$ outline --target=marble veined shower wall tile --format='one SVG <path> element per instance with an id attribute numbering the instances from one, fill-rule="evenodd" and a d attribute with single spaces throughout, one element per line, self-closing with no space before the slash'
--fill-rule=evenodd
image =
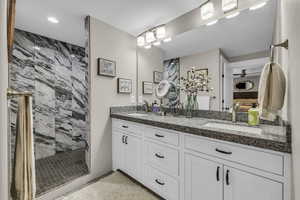
<path id="1" fill-rule="evenodd" d="M 89 109 L 88 88 L 88 75 L 87 58 L 85 48 L 80 47 L 70 44 L 20 30 L 16 31 L 13 55 L 14 57 L 13 61 L 10 65 L 10 87 L 22 91 L 30 91 L 34 92 L 33 101 L 34 131 L 36 159 L 44 158 L 61 152 L 83 148 L 85 147 L 86 139 L 89 132 L 88 107 Z M 16 131 L 15 127 L 18 108 L 16 100 L 12 100 L 11 109 L 12 147 L 14 148 L 15 139 L 14 136 Z"/>

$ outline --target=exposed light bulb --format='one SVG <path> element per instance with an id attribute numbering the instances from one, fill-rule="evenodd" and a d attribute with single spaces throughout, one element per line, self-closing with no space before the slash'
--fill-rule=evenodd
<path id="1" fill-rule="evenodd" d="M 161 39 L 165 37 L 166 35 L 166 31 L 165 26 L 160 26 L 162 27 L 158 27 L 156 30 L 156 37 L 159 39 Z"/>
<path id="2" fill-rule="evenodd" d="M 154 47 L 155 46 L 157 46 L 161 45 L 161 42 L 160 41 L 155 41 L 157 42 L 153 42 Z"/>
<path id="3" fill-rule="evenodd" d="M 218 20 L 214 20 L 206 24 L 206 26 L 210 26 L 215 24 L 219 21 Z"/>
<path id="4" fill-rule="evenodd" d="M 248 9 L 250 10 L 256 10 L 263 7 L 267 4 L 266 0 L 265 2 L 260 3 L 253 6 Z"/>
<path id="5" fill-rule="evenodd" d="M 227 19 L 230 19 L 235 17 L 239 15 L 240 13 L 241 12 L 237 12 L 233 13 L 229 15 L 226 16 Z"/>
<path id="6" fill-rule="evenodd" d="M 146 44 L 145 49 L 149 49 L 153 46 L 150 44 L 148 45 L 147 46 Z"/>
<path id="7" fill-rule="evenodd" d="M 238 0 L 222 0 L 222 10 L 225 12 L 232 10 L 238 7 Z"/>
<path id="8" fill-rule="evenodd" d="M 163 40 L 165 42 L 169 42 L 173 40 L 171 39 L 173 38 L 169 37 Z"/>
<path id="9" fill-rule="evenodd" d="M 33 47 L 34 49 L 39 51 L 40 49 L 40 47 L 36 46 Z"/>
<path id="10" fill-rule="evenodd" d="M 57 24 L 58 23 L 59 23 L 58 19 L 54 17 L 49 17 L 47 18 L 49 22 Z"/>
<path id="11" fill-rule="evenodd" d="M 139 36 L 137 39 L 137 45 L 140 46 L 140 47 L 145 45 L 145 40 L 144 36 Z"/>
<path id="12" fill-rule="evenodd" d="M 209 2 L 207 3 L 202 6 L 201 5 L 200 11 L 201 9 L 201 16 L 202 20 L 206 20 L 212 17 L 214 13 L 214 6 L 212 2 Z"/>
<path id="13" fill-rule="evenodd" d="M 151 42 L 155 41 L 155 37 L 153 32 L 151 31 L 150 31 L 146 33 L 146 41 L 147 43 L 151 43 Z"/>

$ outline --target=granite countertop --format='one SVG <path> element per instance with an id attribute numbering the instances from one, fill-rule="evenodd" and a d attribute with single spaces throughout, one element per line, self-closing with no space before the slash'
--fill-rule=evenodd
<path id="1" fill-rule="evenodd" d="M 262 129 L 262 134 L 254 134 L 245 132 L 214 128 L 207 127 L 204 125 L 210 122 L 232 124 L 249 127 L 247 123 L 241 122 L 233 123 L 230 121 L 214 119 L 203 118 L 197 117 L 191 118 L 187 118 L 184 116 L 176 116 L 176 117 L 169 115 L 165 116 L 161 116 L 151 113 L 147 113 L 147 116 L 136 116 L 128 115 L 129 113 L 133 113 L 133 111 L 129 111 L 125 112 L 112 112 L 110 117 L 114 118 L 130 121 L 163 128 L 184 132 L 190 134 L 202 136 L 215 139 L 237 143 L 261 148 L 282 152 L 287 153 L 291 153 L 291 140 L 290 135 L 291 135 L 289 126 L 279 126 L 263 124 L 256 126 Z"/>

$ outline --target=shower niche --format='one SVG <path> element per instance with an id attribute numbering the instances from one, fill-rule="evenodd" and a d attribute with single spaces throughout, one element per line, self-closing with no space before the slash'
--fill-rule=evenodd
<path id="1" fill-rule="evenodd" d="M 52 189 L 83 175 L 89 173 L 89 150 L 89 84 L 88 58 L 85 47 L 78 46 L 21 30 L 16 29 L 15 34 L 13 54 L 13 59 L 9 66 L 9 84 L 10 88 L 20 91 L 29 91 L 33 93 L 33 115 L 34 143 L 36 167 L 37 194 L 40 195 Z M 16 123 L 18 108 L 16 99 L 11 99 L 10 107 L 11 145 L 11 158 L 12 164 L 14 159 L 15 140 L 16 130 Z"/>

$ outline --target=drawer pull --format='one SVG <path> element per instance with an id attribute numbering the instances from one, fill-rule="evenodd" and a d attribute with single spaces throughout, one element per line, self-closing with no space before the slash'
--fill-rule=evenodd
<path id="1" fill-rule="evenodd" d="M 125 135 L 123 135 L 122 138 L 122 143 L 125 143 L 125 139 L 124 141 L 125 138 Z"/>
<path id="2" fill-rule="evenodd" d="M 125 136 L 125 141 L 124 139 L 126 145 L 127 143 L 128 145 L 128 136 Z"/>
<path id="3" fill-rule="evenodd" d="M 161 158 L 161 159 L 165 158 L 165 157 L 159 154 L 155 153 L 155 155 L 157 158 Z"/>
<path id="4" fill-rule="evenodd" d="M 166 137 L 163 135 L 155 134 L 155 136 L 161 138 Z"/>
<path id="5" fill-rule="evenodd" d="M 229 178 L 229 172 L 231 171 L 227 170 L 226 171 L 226 185 L 230 185 Z"/>
<path id="6" fill-rule="evenodd" d="M 161 182 L 157 179 L 154 181 L 160 185 L 165 185 L 165 183 Z"/>
<path id="7" fill-rule="evenodd" d="M 220 180 L 220 173 L 219 175 L 220 171 L 220 167 L 218 165 L 216 173 L 216 178 L 219 183 Z"/>
<path id="8" fill-rule="evenodd" d="M 124 128 L 128 128 L 128 126 L 124 125 L 121 126 Z"/>
<path id="9" fill-rule="evenodd" d="M 221 150 L 217 148 L 214 150 L 216 151 L 223 154 L 230 155 L 232 154 L 232 152 Z"/>

